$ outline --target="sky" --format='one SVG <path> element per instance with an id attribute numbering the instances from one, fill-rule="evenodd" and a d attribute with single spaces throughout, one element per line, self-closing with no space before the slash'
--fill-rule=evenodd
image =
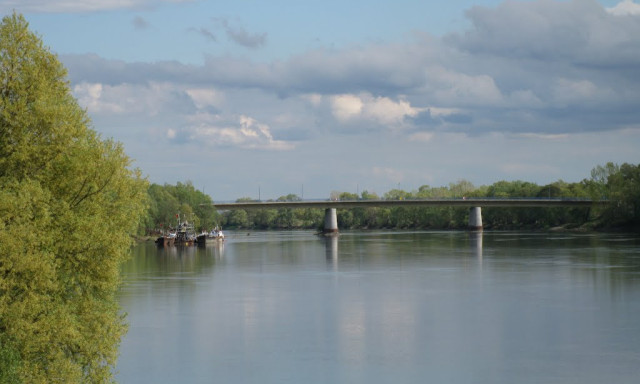
<path id="1" fill-rule="evenodd" d="M 216 201 L 230 201 L 242 197 L 273 199 L 292 193 L 305 198 L 328 198 L 332 191 L 382 194 L 395 188 L 411 191 L 425 185 L 437 187 L 464 180 L 478 186 L 519 179 L 544 185 L 558 180 L 577 182 L 590 177 L 590 169 L 608 162 L 640 164 L 640 4 L 630 0 L 461 0 L 457 1 L 403 0 L 300 1 L 296 0 L 0 0 L 1 14 L 22 13 L 32 28 L 68 70 L 71 91 L 103 137 L 120 141 L 133 162 L 152 183 L 171 184 L 190 181 Z"/>

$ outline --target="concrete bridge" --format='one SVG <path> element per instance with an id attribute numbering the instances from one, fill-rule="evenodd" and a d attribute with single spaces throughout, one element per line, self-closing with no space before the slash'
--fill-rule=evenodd
<path id="1" fill-rule="evenodd" d="M 598 201 L 588 199 L 552 198 L 513 198 L 507 199 L 477 198 L 463 198 L 459 199 L 420 199 L 398 200 L 347 200 L 343 201 L 325 200 L 279 201 L 254 201 L 230 203 L 214 203 L 216 209 L 221 210 L 277 209 L 282 208 L 312 208 L 325 209 L 324 226 L 324 233 L 329 234 L 338 232 L 336 209 L 342 209 L 377 207 L 396 207 L 400 206 L 407 207 L 443 206 L 470 207 L 469 222 L 469 229 L 476 230 L 482 230 L 482 222 L 481 207 L 590 207 L 608 204 L 606 200 Z"/>

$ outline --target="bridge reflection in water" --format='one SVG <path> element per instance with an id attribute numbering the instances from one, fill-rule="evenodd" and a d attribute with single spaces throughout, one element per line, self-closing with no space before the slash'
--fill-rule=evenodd
<path id="1" fill-rule="evenodd" d="M 327 270 L 337 271 L 339 268 L 340 259 L 339 246 L 340 236 L 327 236 L 323 238 L 325 247 L 325 253 Z M 481 265 L 483 261 L 483 231 L 470 231 L 467 233 L 468 245 L 468 253 L 475 261 L 479 265 Z M 346 240 L 343 236 L 341 240 Z"/>
<path id="2" fill-rule="evenodd" d="M 338 230 L 336 209 L 343 209 L 377 207 L 414 207 L 441 206 L 470 207 L 469 222 L 469 230 L 482 230 L 482 224 L 481 207 L 504 207 L 508 208 L 521 207 L 584 207 L 588 208 L 600 205 L 606 205 L 609 201 L 603 200 L 556 198 L 539 198 L 483 199 L 422 199 L 400 200 L 351 200 L 343 201 L 321 200 L 285 201 L 258 201 L 227 203 L 214 203 L 217 210 L 239 210 L 293 208 L 314 208 L 325 209 L 324 228 L 325 234 L 337 234 Z"/>

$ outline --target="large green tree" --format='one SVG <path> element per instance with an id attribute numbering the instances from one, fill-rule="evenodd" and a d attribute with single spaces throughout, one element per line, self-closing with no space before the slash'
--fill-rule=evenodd
<path id="1" fill-rule="evenodd" d="M 138 171 L 130 169 L 130 160 L 119 143 L 101 138 L 92 128 L 88 116 L 72 96 L 64 67 L 31 30 L 23 16 L 15 14 L 3 18 L 0 29 L 0 379 L 5 382 L 43 383 L 110 382 L 120 340 L 126 328 L 115 297 L 119 282 L 119 267 L 129 254 L 131 238 L 145 209 L 146 183 Z"/>

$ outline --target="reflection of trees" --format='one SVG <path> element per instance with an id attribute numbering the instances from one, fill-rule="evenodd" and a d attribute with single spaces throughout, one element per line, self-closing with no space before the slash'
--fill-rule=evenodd
<path id="1" fill-rule="evenodd" d="M 579 279 L 614 295 L 624 295 L 624 287 L 640 285 L 636 276 L 640 273 L 640 264 L 635 256 L 640 246 L 640 238 L 635 236 L 600 234 L 535 233 L 525 232 L 460 232 L 368 232 L 343 234 L 339 239 L 340 248 L 339 265 L 371 265 L 379 263 L 399 263 L 403 265 L 422 265 L 426 261 L 455 265 L 462 263 L 468 265 L 470 255 L 483 263 L 483 269 L 488 265 L 503 273 L 549 273 L 569 279 Z M 324 244 L 327 261 L 332 257 L 329 244 Z"/>
<path id="2" fill-rule="evenodd" d="M 133 254 L 131 259 L 123 266 L 123 274 L 129 279 L 135 280 L 139 278 L 143 279 L 150 274 L 156 276 L 187 275 L 196 276 L 208 273 L 215 265 L 217 260 L 221 258 L 221 245 L 213 244 L 205 247 L 185 246 L 157 247 L 155 244 L 147 243 L 136 245 L 132 250 Z"/>

